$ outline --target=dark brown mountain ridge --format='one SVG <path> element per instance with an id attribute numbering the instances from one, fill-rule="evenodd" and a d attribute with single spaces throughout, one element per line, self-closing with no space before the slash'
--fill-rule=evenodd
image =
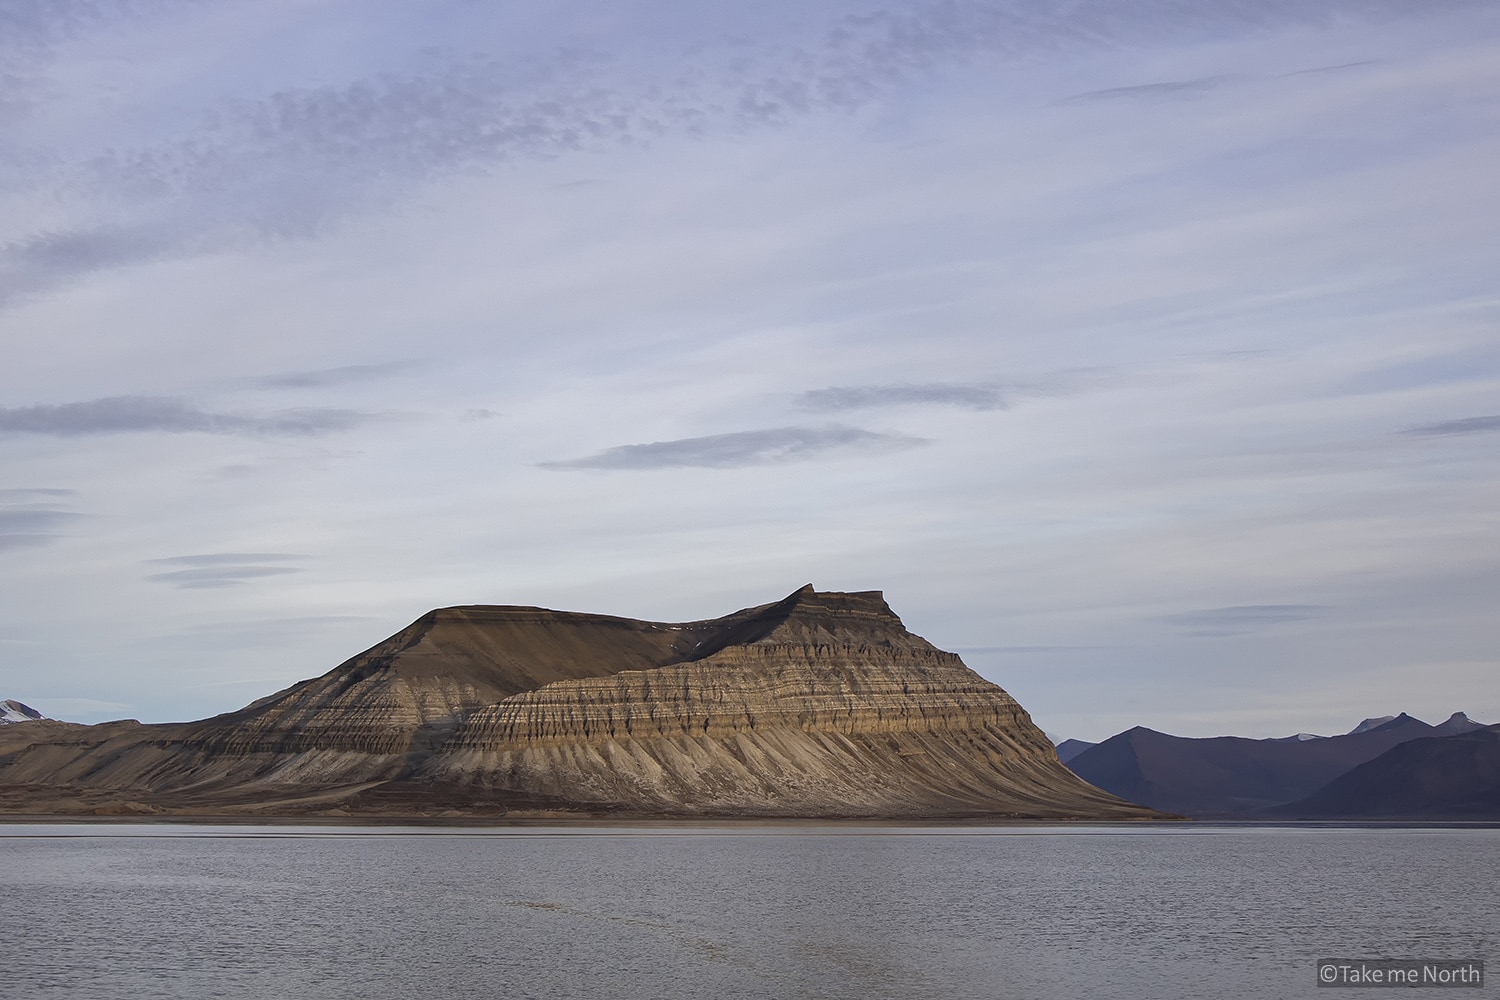
<path id="1" fill-rule="evenodd" d="M 330 671 L 223 715 L 190 723 L 145 726 L 127 721 L 90 727 L 36 721 L 0 730 L 0 800 L 8 813 L 111 812 L 276 815 L 603 815 L 670 816 L 1142 818 L 1156 815 L 1088 785 L 1061 765 L 1046 738 L 1012 697 L 906 628 L 878 592 L 820 593 L 807 586 L 780 601 L 703 622 L 662 623 L 526 607 L 465 606 L 435 610 Z"/>
<path id="2" fill-rule="evenodd" d="M 1251 818 L 1292 814 L 1275 808 L 1307 798 L 1336 779 L 1410 741 L 1454 739 L 1460 734 L 1485 728 L 1458 712 L 1437 727 L 1403 713 L 1385 720 L 1368 720 L 1345 735 L 1302 739 L 1252 739 L 1237 737 L 1184 738 L 1137 726 L 1070 757 L 1066 765 L 1090 783 L 1133 801 L 1195 818 Z M 1349 815 L 1358 815 L 1358 807 L 1345 796 L 1338 805 Z"/>
<path id="3" fill-rule="evenodd" d="M 1268 817 L 1306 819 L 1453 820 L 1500 821 L 1500 725 L 1444 733 L 1408 740 L 1339 776 L 1305 798 L 1263 811 Z"/>

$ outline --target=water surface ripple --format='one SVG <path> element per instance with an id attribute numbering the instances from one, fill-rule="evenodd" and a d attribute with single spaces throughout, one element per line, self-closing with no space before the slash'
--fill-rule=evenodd
<path id="1" fill-rule="evenodd" d="M 467 829 L 12 825 L 0 828 L 6 895 L 0 914 L 5 996 L 18 1000 L 187 1000 L 562 998 L 982 998 L 1333 997 L 1313 984 L 1318 957 L 1494 957 L 1500 923 L 1500 829 L 1156 827 L 856 828 L 846 827 Z"/>

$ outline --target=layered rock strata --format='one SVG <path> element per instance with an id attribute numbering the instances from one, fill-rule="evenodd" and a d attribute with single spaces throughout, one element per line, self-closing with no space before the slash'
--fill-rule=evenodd
<path id="1" fill-rule="evenodd" d="M 469 814 L 579 813 L 613 815 L 1126 818 L 1154 815 L 1090 786 L 1060 764 L 1050 743 L 1009 695 L 905 628 L 878 593 L 818 593 L 807 587 L 778 602 L 709 621 L 671 624 L 513 607 L 463 607 L 438 610 L 333 670 L 226 715 L 173 726 L 76 727 L 54 724 L 25 741 L 0 741 L 0 782 L 10 783 L 12 811 L 67 792 L 87 811 L 130 805 L 129 811 L 288 813 Z"/>

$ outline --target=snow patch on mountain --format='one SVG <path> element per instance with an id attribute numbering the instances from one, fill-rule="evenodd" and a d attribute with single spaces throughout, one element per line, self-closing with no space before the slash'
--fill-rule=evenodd
<path id="1" fill-rule="evenodd" d="M 0 724 L 10 724 L 37 720 L 46 718 L 40 712 L 20 702 L 13 700 L 2 700 L 0 704 Z"/>
<path id="2" fill-rule="evenodd" d="M 1395 720 L 1398 716 L 1392 715 L 1369 718 L 1363 720 L 1346 735 L 1356 735 L 1373 729 Z"/>

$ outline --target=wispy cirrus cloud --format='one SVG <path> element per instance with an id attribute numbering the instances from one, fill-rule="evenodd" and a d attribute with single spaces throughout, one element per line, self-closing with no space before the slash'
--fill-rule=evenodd
<path id="1" fill-rule="evenodd" d="M 434 2 L 429 16 L 405 21 L 407 41 L 340 81 L 318 83 L 245 74 L 247 84 L 197 108 L 173 130 L 133 144 L 128 138 L 72 151 L 19 146 L 15 157 L 42 165 L 23 172 L 21 183 L 71 202 L 82 196 L 112 207 L 113 226 L 34 232 L 0 254 L 0 306 L 102 270 L 251 243 L 315 237 L 434 178 L 520 160 L 550 159 L 584 151 L 647 147 L 664 137 L 777 127 L 826 111 L 846 112 L 876 103 L 910 80 L 973 61 L 1026 58 L 1039 52 L 1085 51 L 1141 39 L 1206 39 L 1234 31 L 1313 24 L 1339 12 L 1370 19 L 1399 16 L 1411 5 L 1389 0 L 1332 0 L 1316 5 L 1269 0 L 1183 15 L 1173 0 L 1143 0 L 1124 12 L 1114 0 L 1045 3 L 948 0 L 896 8 L 847 6 L 791 39 L 749 45 L 728 11 L 720 18 L 677 17 L 646 32 L 653 41 L 596 48 L 588 14 L 559 18 L 548 56 L 518 59 L 510 52 L 483 51 L 482 38 L 506 38 L 516 28 L 504 10 L 475 13 L 481 5 Z M 10 64 L 5 88 L 21 113 L 56 89 L 44 68 L 59 44 L 121 27 L 177 32 L 185 45 L 213 35 L 212 5 L 176 0 L 91 3 L 23 0 L 6 8 L 0 48 Z M 1216 76 L 1096 90 L 1076 99 L 1147 98 L 1201 93 L 1220 85 Z M 1478 0 L 1432 0 L 1423 7 L 1478 8 Z M 462 38 L 443 33 L 448 20 L 470 26 Z M 284 30 L 304 27 L 290 16 Z M 522 13 L 522 34 L 533 27 Z"/>
<path id="2" fill-rule="evenodd" d="M 1322 605 L 1285 604 L 1281 605 L 1260 605 L 1230 606 L 1196 610 L 1167 616 L 1160 620 L 1184 630 L 1189 635 L 1204 637 L 1218 637 L 1238 635 L 1282 625 L 1316 620 L 1325 617 L 1332 609 Z"/>
<path id="3" fill-rule="evenodd" d="M 279 564 L 306 559 L 303 555 L 284 553 L 251 553 L 223 552 L 167 557 L 150 560 L 148 564 L 180 568 L 164 570 L 147 576 L 148 581 L 170 584 L 180 589 L 207 589 L 233 586 L 268 577 L 291 574 L 304 571 L 304 567 Z"/>
<path id="4" fill-rule="evenodd" d="M 1401 433 L 1417 436 L 1456 436 L 1500 432 L 1500 415 L 1483 415 L 1414 426 L 1406 429 Z"/>
<path id="5" fill-rule="evenodd" d="M 283 435 L 310 436 L 352 429 L 374 418 L 372 414 L 342 409 L 320 408 L 287 409 L 256 415 L 204 411 L 177 397 L 139 396 L 119 396 L 69 403 L 0 408 L 0 433 L 42 434 L 67 437 L 136 432 Z"/>
<path id="6" fill-rule="evenodd" d="M 43 49 L 88 31 L 120 22 L 201 5 L 201 0 L 18 0 L 6 4 L 4 11 L 5 32 L 0 33 L 0 47 L 11 50 Z"/>
<path id="7" fill-rule="evenodd" d="M 1232 85 L 1262 81 L 1269 78 L 1250 74 L 1216 74 L 1188 78 L 1158 81 L 1085 91 L 1063 98 L 1059 104 L 1087 103 L 1103 101 L 1156 101 L 1199 97 Z M 1376 64 L 1371 59 L 1311 68 L 1278 75 L 1283 78 L 1312 74 L 1344 72 Z"/>
<path id="8" fill-rule="evenodd" d="M 852 427 L 834 425 L 823 427 L 784 427 L 614 447 L 579 459 L 541 463 L 542 467 L 552 469 L 639 470 L 672 468 L 732 468 L 807 459 L 833 451 L 886 451 L 916 446 L 925 443 L 923 439 L 899 435 L 879 433 Z"/>
<path id="9" fill-rule="evenodd" d="M 1104 101 L 1126 99 L 1151 99 L 1174 98 L 1198 96 L 1219 88 L 1232 81 L 1234 77 L 1220 76 L 1207 76 L 1193 79 L 1157 82 L 1096 90 L 1076 94 L 1064 99 L 1064 103 Z"/>

